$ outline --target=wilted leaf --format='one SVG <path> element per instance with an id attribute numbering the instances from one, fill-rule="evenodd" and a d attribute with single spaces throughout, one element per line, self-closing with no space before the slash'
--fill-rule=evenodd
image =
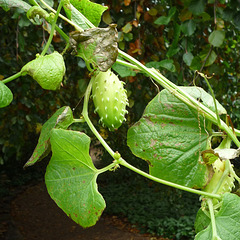
<path id="1" fill-rule="evenodd" d="M 87 30 L 83 32 L 75 32 L 71 34 L 71 42 L 73 47 L 77 46 L 77 56 L 82 57 L 85 61 L 87 65 L 91 68 L 90 63 L 93 68 L 99 68 L 100 71 L 107 71 L 113 64 L 116 60 L 118 53 L 118 45 L 117 47 L 118 36 L 116 28 L 116 25 L 112 24 L 107 28 L 95 28 Z"/>
<path id="2" fill-rule="evenodd" d="M 6 11 L 10 9 L 11 8 L 19 8 L 25 11 L 26 13 L 31 7 L 32 6 L 27 3 L 21 0 L 0 0 L 0 7 L 1 7 Z"/>
<path id="3" fill-rule="evenodd" d="M 50 141 L 49 142 L 50 137 L 50 133 L 53 128 L 60 128 L 67 129 L 68 127 L 73 121 L 72 111 L 71 111 L 70 107 L 62 107 L 54 113 L 52 117 L 43 125 L 40 136 L 38 142 L 38 143 L 32 155 L 25 165 L 24 164 L 24 168 L 32 165 L 39 161 L 40 161 L 49 154 L 51 150 Z"/>
<path id="4" fill-rule="evenodd" d="M 201 188 L 208 182 L 209 172 L 208 167 L 204 164 L 201 163 L 201 151 L 205 150 L 207 146 L 207 135 L 204 120 L 201 116 L 177 98 L 167 90 L 163 90 L 148 104 L 142 117 L 136 124 L 129 129 L 127 137 L 127 142 L 133 153 L 137 156 L 149 162 L 150 174 L 156 177 L 190 187 Z"/>
<path id="5" fill-rule="evenodd" d="M 83 133 L 58 129 L 54 129 L 51 133 L 51 145 L 53 154 L 46 171 L 45 180 L 48 192 L 51 197 L 62 210 L 74 221 L 83 227 L 89 227 L 95 225 L 95 224 L 101 215 L 106 205 L 102 195 L 98 192 L 96 180 L 99 173 L 97 169 L 95 168 L 89 155 L 90 138 Z"/>

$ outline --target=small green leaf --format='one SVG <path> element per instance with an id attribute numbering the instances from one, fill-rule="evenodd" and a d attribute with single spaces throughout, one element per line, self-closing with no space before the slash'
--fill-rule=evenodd
<path id="1" fill-rule="evenodd" d="M 206 131 L 204 120 L 200 115 L 177 98 L 167 90 L 163 90 L 148 104 L 142 117 L 136 124 L 129 129 L 127 137 L 127 144 L 135 155 L 149 162 L 149 168 L 150 174 L 156 177 L 190 187 L 201 188 L 209 181 L 209 171 L 206 165 L 201 163 L 202 161 L 200 152 L 207 148 L 207 141 L 208 137 Z"/>
<path id="2" fill-rule="evenodd" d="M 88 0 L 80 0 L 82 1 L 76 0 L 70 0 L 71 4 L 88 19 L 91 23 L 97 27 L 99 24 L 101 20 L 102 13 L 108 8 L 107 6 L 103 6 L 99 4 L 94 3 Z"/>
<path id="3" fill-rule="evenodd" d="M 223 44 L 225 37 L 225 32 L 220 30 L 214 30 L 210 35 L 208 39 L 209 43 L 215 47 L 219 47 Z"/>
<path id="4" fill-rule="evenodd" d="M 201 66 L 202 66 L 201 59 L 199 56 L 195 56 L 192 61 L 190 67 L 190 69 L 195 70 L 200 70 Z"/>
<path id="5" fill-rule="evenodd" d="M 70 41 L 73 47 L 76 48 L 77 56 L 82 57 L 85 61 L 88 68 L 91 68 L 90 63 L 94 69 L 99 68 L 99 70 L 104 72 L 108 70 L 113 64 L 116 60 L 118 53 L 118 47 L 117 43 L 118 39 L 118 35 L 115 24 L 111 24 L 106 28 L 94 28 L 86 30 L 83 32 L 74 32 L 71 34 Z"/>
<path id="6" fill-rule="evenodd" d="M 150 68 L 153 67 L 160 70 L 163 68 L 164 68 L 172 72 L 175 72 L 176 70 L 173 60 L 169 59 L 164 59 L 166 60 L 163 60 L 159 62 L 149 62 L 145 65 Z"/>
<path id="7" fill-rule="evenodd" d="M 204 12 L 205 7 L 207 2 L 206 0 L 195 0 L 191 1 L 191 2 L 189 6 L 189 9 L 193 14 L 198 15 Z"/>
<path id="8" fill-rule="evenodd" d="M 13 95 L 11 91 L 4 83 L 0 81 L 0 108 L 6 107 L 7 106 L 11 103 L 13 99 Z"/>
<path id="9" fill-rule="evenodd" d="M 209 94 L 203 89 L 202 88 L 193 86 L 194 87 L 179 87 L 183 90 L 189 94 L 189 95 L 198 100 L 200 100 L 201 103 L 210 109 L 214 112 L 215 112 L 215 107 L 213 97 Z M 217 109 L 220 116 L 222 114 L 227 114 L 227 112 L 225 108 L 216 100 L 217 105 Z"/>
<path id="10" fill-rule="evenodd" d="M 34 81 L 35 79 L 43 89 L 51 90 L 55 90 L 59 89 L 64 75 L 65 73 L 65 64 L 62 55 L 57 52 L 54 52 L 51 54 L 43 56 L 39 56 L 35 59 L 28 63 L 23 67 L 21 71 L 23 76 L 27 74 L 33 77 Z"/>
<path id="11" fill-rule="evenodd" d="M 240 230 L 239 232 L 240 226 L 240 199 L 237 195 L 229 193 L 225 193 L 223 196 L 223 202 L 220 211 L 216 214 L 215 218 L 216 226 L 216 230 L 219 237 L 223 240 L 227 240 L 240 239 Z M 203 230 L 196 235 L 195 240 L 201 240 L 212 239 L 212 226 L 210 223 L 207 228 Z"/>
<path id="12" fill-rule="evenodd" d="M 190 66 L 194 58 L 193 54 L 190 52 L 188 52 L 183 55 L 183 61 L 187 64 L 185 65 Z"/>
<path id="13" fill-rule="evenodd" d="M 124 78 L 122 77 L 132 76 L 136 76 L 136 72 L 132 70 L 132 69 L 117 63 L 115 63 L 112 65 L 112 69 L 117 72 L 120 76 L 120 77 Z"/>
<path id="14" fill-rule="evenodd" d="M 176 7 L 172 7 L 172 9 L 171 7 L 168 13 L 168 14 L 167 18 L 166 16 L 162 16 L 155 20 L 154 23 L 158 25 L 168 25 L 172 18 L 176 12 L 177 8 L 176 10 Z"/>
<path id="15" fill-rule="evenodd" d="M 54 113 L 52 117 L 43 125 L 40 136 L 38 142 L 38 143 L 32 155 L 25 165 L 23 166 L 26 167 L 33 165 L 37 162 L 42 160 L 44 158 L 50 153 L 51 149 L 50 142 L 49 143 L 50 137 L 50 133 L 53 128 L 58 128 L 67 129 L 69 125 L 71 125 L 73 121 L 73 117 L 72 112 L 70 107 L 62 107 Z"/>
<path id="16" fill-rule="evenodd" d="M 51 197 L 62 210 L 74 221 L 83 227 L 89 227 L 95 225 L 95 224 L 101 215 L 106 205 L 102 195 L 98 192 L 96 180 L 98 175 L 98 170 L 95 168 L 89 155 L 90 138 L 83 133 L 58 129 L 54 129 L 51 133 L 51 145 L 53 154 L 46 171 L 45 180 L 48 192 Z"/>
<path id="17" fill-rule="evenodd" d="M 204 49 L 200 54 L 201 61 L 204 61 L 208 55 L 207 62 L 206 60 L 205 66 L 209 66 L 213 64 L 215 61 L 217 57 L 217 53 L 216 55 L 215 51 L 211 51 L 210 55 L 208 56 L 209 53 L 209 49 L 208 47 Z"/>
<path id="18" fill-rule="evenodd" d="M 182 32 L 187 36 L 190 36 L 195 32 L 196 28 L 196 22 L 195 24 L 194 20 L 190 19 L 191 20 L 188 20 L 182 23 L 181 28 Z"/>
<path id="19" fill-rule="evenodd" d="M 27 3 L 21 0 L 0 0 L 0 7 L 1 7 L 6 11 L 7 11 L 11 8 L 19 8 L 25 11 L 26 13 L 31 7 L 32 6 Z"/>
<path id="20" fill-rule="evenodd" d="M 207 228 L 211 221 L 209 217 L 205 214 L 201 208 L 200 208 L 198 212 L 197 213 L 197 214 L 194 226 L 195 228 L 196 233 L 197 233 L 205 229 L 206 228 Z"/>

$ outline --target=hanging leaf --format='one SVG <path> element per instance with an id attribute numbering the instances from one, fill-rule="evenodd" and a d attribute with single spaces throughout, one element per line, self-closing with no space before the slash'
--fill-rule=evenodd
<path id="1" fill-rule="evenodd" d="M 227 240 L 240 239 L 240 230 L 239 232 L 240 226 L 240 199 L 237 195 L 229 193 L 225 193 L 223 196 L 223 202 L 220 211 L 215 215 L 216 231 L 221 240 Z M 212 225 L 210 222 L 208 226 L 205 230 L 203 230 L 196 235 L 195 240 L 201 240 L 212 239 Z"/>
<path id="2" fill-rule="evenodd" d="M 200 115 L 177 98 L 167 90 L 163 90 L 148 104 L 142 117 L 136 124 L 129 129 L 127 137 L 127 142 L 133 153 L 137 156 L 149 162 L 149 168 L 150 174 L 156 177 L 180 184 L 188 187 L 201 188 L 208 182 L 209 174 L 210 173 L 207 166 L 202 163 L 201 155 L 201 151 L 205 150 L 207 146 L 207 135 L 204 120 Z"/>
<path id="3" fill-rule="evenodd" d="M 219 47 L 223 44 L 225 37 L 225 32 L 220 30 L 214 30 L 210 35 L 208 39 L 210 44 L 214 46 L 215 47 Z"/>
<path id="4" fill-rule="evenodd" d="M 98 192 L 96 180 L 99 173 L 97 169 L 95 168 L 89 155 L 90 138 L 83 133 L 58 129 L 54 129 L 51 133 L 51 145 L 53 154 L 46 171 L 45 180 L 48 192 L 51 197 L 62 210 L 74 221 L 83 227 L 89 227 L 95 225 L 95 224 L 101 215 L 106 205 L 102 195 Z"/>
<path id="5" fill-rule="evenodd" d="M 186 52 L 188 53 L 184 53 L 183 57 L 183 61 L 185 62 L 187 66 L 190 66 L 192 62 L 194 57 L 192 53 L 190 52 Z"/>
<path id="6" fill-rule="evenodd" d="M 193 14 L 198 15 L 204 12 L 205 7 L 207 2 L 206 0 L 195 0 L 191 1 L 191 2 L 189 6 L 189 9 Z"/>
<path id="7" fill-rule="evenodd" d="M 0 7 L 1 7 L 6 11 L 7 11 L 11 8 L 19 8 L 25 11 L 26 13 L 31 7 L 32 6 L 27 3 L 21 0 L 0 0 Z"/>
<path id="8" fill-rule="evenodd" d="M 49 154 L 51 150 L 50 141 L 50 133 L 53 128 L 58 128 L 67 129 L 69 125 L 71 125 L 73 121 L 73 117 L 71 108 L 69 107 L 62 107 L 54 113 L 52 117 L 43 125 L 40 136 L 38 142 L 38 143 L 32 155 L 25 165 L 23 166 L 26 167 L 33 165 L 37 162 L 42 160 L 44 158 Z"/>
<path id="9" fill-rule="evenodd" d="M 118 45 L 117 47 L 118 36 L 115 23 L 106 28 L 95 28 L 87 30 L 83 32 L 73 32 L 71 35 L 70 41 L 72 45 L 77 51 L 77 56 L 82 57 L 85 61 L 89 68 L 91 68 L 90 63 L 94 69 L 98 67 L 100 71 L 107 71 L 113 64 L 116 60 L 118 53 Z"/>
<path id="10" fill-rule="evenodd" d="M 7 106 L 11 103 L 13 99 L 13 95 L 11 91 L 4 83 L 0 81 L 0 108 L 6 107 Z"/>
<path id="11" fill-rule="evenodd" d="M 188 20 L 182 23 L 181 28 L 182 32 L 187 36 L 190 36 L 195 32 L 196 28 L 196 22 L 195 24 L 194 20 L 190 19 L 191 20 Z"/>
<path id="12" fill-rule="evenodd" d="M 169 23 L 176 12 L 177 8 L 176 10 L 176 7 L 171 7 L 168 13 L 168 14 L 167 18 L 166 16 L 162 16 L 155 20 L 154 23 L 158 25 L 168 25 L 168 23 Z"/>
<path id="13" fill-rule="evenodd" d="M 97 27 L 99 24 L 101 20 L 102 13 L 108 8 L 107 6 L 103 6 L 99 4 L 91 2 L 92 1 L 86 0 L 80 0 L 82 1 L 76 0 L 70 0 L 71 4 L 88 19 L 91 23 Z"/>

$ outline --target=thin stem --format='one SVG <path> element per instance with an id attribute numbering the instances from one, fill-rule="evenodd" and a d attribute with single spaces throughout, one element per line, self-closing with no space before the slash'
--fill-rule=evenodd
<path id="1" fill-rule="evenodd" d="M 114 162 L 103 168 L 99 169 L 98 168 L 98 172 L 99 174 L 110 170 L 113 169 L 114 169 L 115 166 L 118 165 L 117 161 L 114 161 Z"/>
<path id="2" fill-rule="evenodd" d="M 187 187 L 177 184 L 161 179 L 160 179 L 149 174 L 133 166 L 128 163 L 122 158 L 120 158 L 117 162 L 121 165 L 122 165 L 139 174 L 147 178 L 159 183 L 172 187 L 182 190 L 200 195 L 202 195 L 208 197 L 215 198 L 219 200 L 221 200 L 221 196 L 220 195 L 211 193 L 205 192 Z"/>
<path id="3" fill-rule="evenodd" d="M 212 231 L 212 238 L 213 240 L 218 239 L 218 236 L 216 226 L 214 211 L 212 200 L 213 199 L 207 199 L 207 202 L 209 209 L 211 219 Z"/>
<path id="4" fill-rule="evenodd" d="M 221 125 L 220 120 L 220 118 L 218 112 L 217 105 L 214 93 L 212 88 L 206 76 L 203 74 L 199 72 L 199 75 L 203 77 L 205 80 L 211 93 L 214 103 L 216 116 L 217 116 L 217 121 L 219 127 Z"/>
<path id="5" fill-rule="evenodd" d="M 1 81 L 1 82 L 5 84 L 18 78 L 21 76 L 21 71 L 17 73 Z"/>
<path id="6" fill-rule="evenodd" d="M 82 114 L 89 127 L 95 136 L 96 136 L 103 146 L 114 159 L 114 152 L 110 147 L 105 141 L 96 129 L 92 123 L 88 116 L 88 104 L 91 91 L 92 87 L 92 83 L 95 79 L 93 77 L 88 85 L 86 92 L 85 91 L 84 102 Z"/>
<path id="7" fill-rule="evenodd" d="M 29 0 L 29 3 L 35 6 L 39 6 L 39 4 L 34 0 Z"/>
<path id="8" fill-rule="evenodd" d="M 41 56 L 44 56 L 46 53 L 52 41 L 55 29 L 57 19 L 61 10 L 62 6 L 63 6 L 62 1 L 60 1 L 57 11 L 52 24 L 51 26 L 51 30 L 50 35 L 48 39 L 47 43 L 44 48 L 41 54 Z"/>
<path id="9" fill-rule="evenodd" d="M 59 14 L 59 17 L 63 19 L 63 20 L 67 22 L 74 27 L 75 27 L 75 29 L 81 32 L 84 31 L 83 29 L 73 22 L 61 14 Z M 48 9 L 54 13 L 56 13 L 56 10 L 50 7 L 47 3 L 42 0 L 39 1 Z"/>
<path id="10" fill-rule="evenodd" d="M 130 68 L 141 71 L 141 69 L 135 65 L 125 61 L 118 59 L 117 58 L 116 63 L 117 63 Z"/>
<path id="11" fill-rule="evenodd" d="M 84 123 L 85 121 L 85 119 L 83 118 L 79 119 L 73 119 L 73 123 Z"/>

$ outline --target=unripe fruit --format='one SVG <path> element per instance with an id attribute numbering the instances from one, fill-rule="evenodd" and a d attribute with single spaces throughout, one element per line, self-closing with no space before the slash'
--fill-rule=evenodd
<path id="1" fill-rule="evenodd" d="M 106 71 L 108 72 L 103 72 L 99 71 L 93 76 L 94 80 L 93 82 L 92 91 L 93 101 L 95 106 L 95 110 L 100 117 L 100 121 L 103 125 L 107 127 L 112 131 L 119 128 L 125 119 L 125 115 L 127 112 L 126 107 L 128 103 L 126 91 L 123 87 L 123 82 L 119 80 L 117 76 L 110 70 Z"/>

